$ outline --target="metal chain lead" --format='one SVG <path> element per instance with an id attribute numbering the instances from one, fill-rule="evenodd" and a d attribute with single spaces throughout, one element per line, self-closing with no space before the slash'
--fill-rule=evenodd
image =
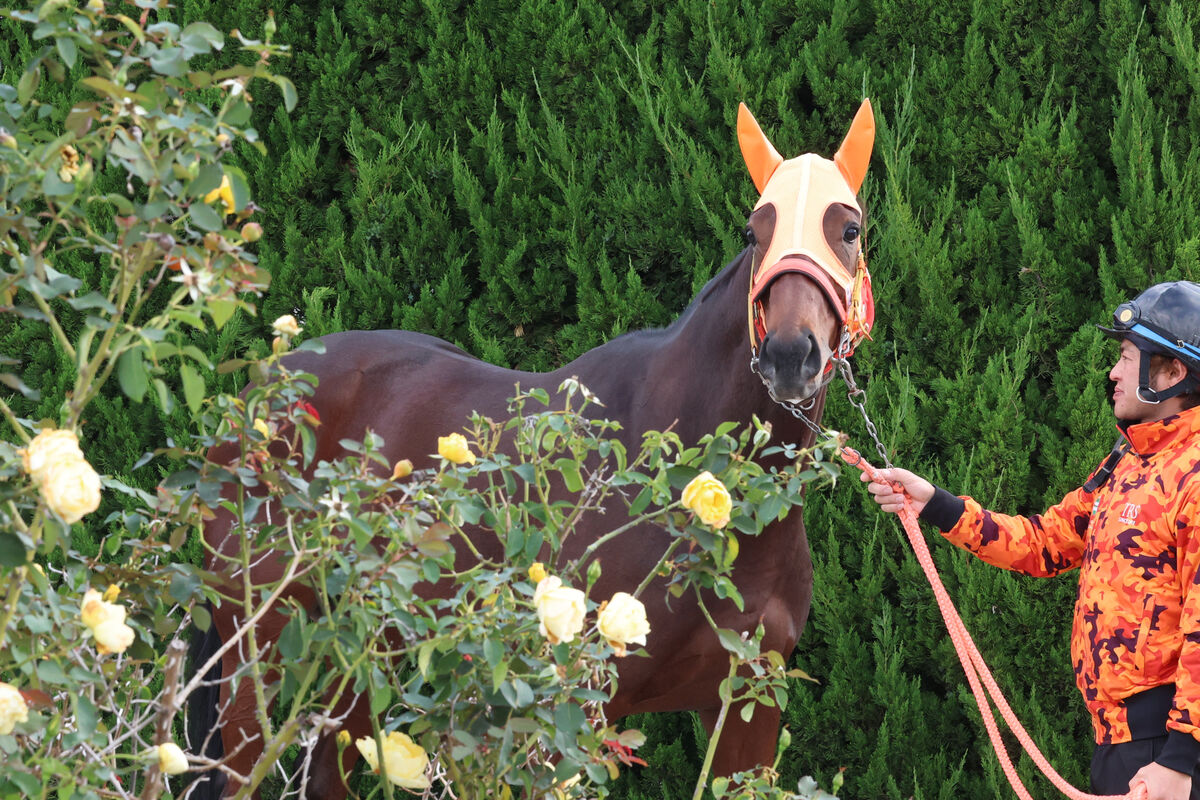
<path id="1" fill-rule="evenodd" d="M 865 391 L 857 386 L 850 366 L 848 357 L 835 354 L 830 360 L 836 365 L 847 387 L 849 401 L 859 412 L 864 420 L 867 431 L 875 446 L 881 461 L 887 468 L 893 467 L 886 449 L 873 422 L 870 418 L 865 407 Z M 813 409 L 815 401 L 810 399 L 806 404 L 800 405 L 787 401 L 777 400 L 772 393 L 772 398 L 817 435 L 826 434 L 827 430 L 813 422 L 804 412 Z M 750 365 L 753 372 L 757 374 L 770 391 L 770 386 L 758 368 L 758 357 L 756 351 L 752 356 Z M 849 332 L 843 329 L 842 340 L 836 353 L 848 353 L 850 349 Z"/>

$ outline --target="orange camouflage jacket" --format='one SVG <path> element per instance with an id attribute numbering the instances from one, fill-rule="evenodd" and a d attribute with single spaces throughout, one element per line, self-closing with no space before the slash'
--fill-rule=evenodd
<path id="1" fill-rule="evenodd" d="M 1200 406 L 1160 421 L 1131 425 L 1122 432 L 1132 447 L 1118 462 L 1109 480 L 1092 493 L 1080 487 L 1041 515 L 1026 518 L 989 512 L 969 497 L 957 498 L 940 489 L 921 514 L 923 520 L 936 524 L 952 542 L 993 565 L 1034 576 L 1051 576 L 1077 567 L 1081 570 L 1070 651 L 1078 686 L 1091 713 L 1097 743 L 1111 744 L 1163 733 L 1161 714 L 1166 713 L 1168 735 L 1187 755 L 1179 764 L 1200 754 L 1200 592 L 1196 585 L 1200 552 Z M 1157 732 L 1139 733 L 1128 710 L 1139 694 L 1162 696 Z"/>

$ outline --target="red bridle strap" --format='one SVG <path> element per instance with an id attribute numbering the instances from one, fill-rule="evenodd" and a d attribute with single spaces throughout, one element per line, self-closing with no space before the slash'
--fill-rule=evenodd
<path id="1" fill-rule="evenodd" d="M 835 280 L 827 270 L 808 259 L 799 257 L 786 257 L 752 277 L 749 299 L 752 355 L 757 356 L 759 347 L 766 337 L 762 298 L 774 280 L 785 273 L 798 273 L 808 276 L 818 284 L 836 312 L 846 335 L 842 337 L 835 356 L 848 359 L 859 342 L 868 337 L 874 321 L 874 303 L 870 277 L 865 260 L 860 252 L 857 265 L 848 287 Z M 827 371 L 832 368 L 831 364 L 826 367 Z"/>

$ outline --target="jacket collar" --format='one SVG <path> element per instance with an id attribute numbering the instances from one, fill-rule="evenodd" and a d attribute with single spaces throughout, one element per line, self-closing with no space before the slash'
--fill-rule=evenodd
<path id="1" fill-rule="evenodd" d="M 1134 452 L 1143 455 L 1159 452 L 1200 434 L 1200 405 L 1160 420 L 1119 427 L 1122 433 L 1129 441 Z"/>

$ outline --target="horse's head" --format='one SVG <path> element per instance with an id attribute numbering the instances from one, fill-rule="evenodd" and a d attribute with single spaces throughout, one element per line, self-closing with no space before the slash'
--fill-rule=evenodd
<path id="1" fill-rule="evenodd" d="M 867 169 L 874 139 L 874 123 L 870 101 L 865 99 L 833 161 L 810 153 L 786 161 L 778 154 L 744 104 L 739 107 L 738 136 L 744 158 L 761 197 L 748 220 L 745 236 L 754 254 L 749 298 L 750 338 L 760 374 L 775 400 L 797 403 L 813 398 L 832 373 L 832 356 L 845 357 L 869 330 L 873 320 L 873 301 L 862 248 L 863 211 L 856 197 Z"/>

